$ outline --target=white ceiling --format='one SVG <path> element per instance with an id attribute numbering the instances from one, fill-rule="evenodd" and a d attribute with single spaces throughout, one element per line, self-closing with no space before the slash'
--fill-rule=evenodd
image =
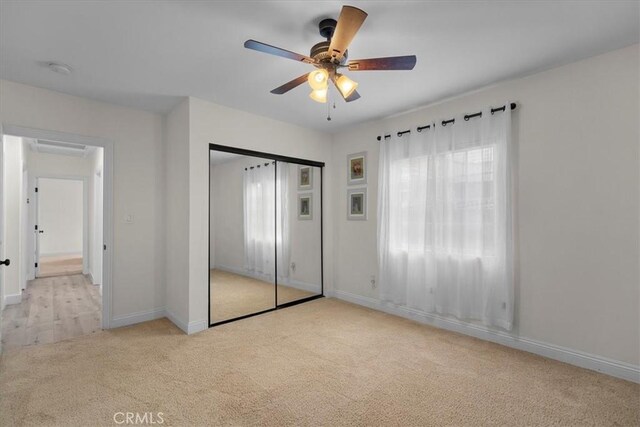
<path id="1" fill-rule="evenodd" d="M 339 99 L 331 122 L 326 121 L 327 106 L 310 101 L 306 84 L 278 97 L 268 91 L 310 70 L 309 65 L 244 49 L 243 42 L 250 38 L 305 54 L 313 44 L 322 40 L 316 26 L 323 17 L 337 18 L 343 2 L 327 1 L 102 1 L 5 1 L 0 1 L 0 74 L 1 78 L 113 103 L 159 112 L 168 112 L 182 96 L 194 96 L 239 109 L 312 128 L 330 132 L 358 122 L 383 117 L 499 81 L 517 77 L 633 44 L 639 41 L 639 1 L 461 1 L 457 2 L 349 1 L 370 14 L 350 48 L 350 59 L 415 54 L 419 58 L 415 70 L 348 73 L 360 83 L 361 100 L 347 104 Z M 69 77 L 53 73 L 42 64 L 54 60 L 71 65 L 74 71 Z"/>

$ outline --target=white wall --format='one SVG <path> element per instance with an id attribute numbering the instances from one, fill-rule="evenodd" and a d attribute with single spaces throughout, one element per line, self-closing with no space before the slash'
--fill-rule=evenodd
<path id="1" fill-rule="evenodd" d="M 506 82 L 413 112 L 392 118 L 368 123 L 334 136 L 333 162 L 337 168 L 333 191 L 337 208 L 335 220 L 335 290 L 337 295 L 354 300 L 377 301 L 378 289 L 371 288 L 369 276 L 377 274 L 376 212 L 378 172 L 378 135 L 411 128 L 459 114 L 478 111 L 488 105 L 498 106 L 509 100 L 519 103 L 514 115 L 516 179 L 515 219 L 517 260 L 515 330 L 514 335 L 635 365 L 640 364 L 639 207 L 638 125 L 639 109 L 638 45 L 630 47 L 520 79 Z M 369 221 L 346 221 L 346 155 L 367 150 L 369 162 Z"/>
<path id="2" fill-rule="evenodd" d="M 104 171 L 104 148 L 96 148 L 92 154 L 90 159 L 92 168 L 89 183 L 90 188 L 89 195 L 89 218 L 90 222 L 89 233 L 89 254 L 90 260 L 89 267 L 89 271 L 94 284 L 99 284 L 102 293 L 103 275 L 103 264 L 104 224 L 103 219 L 104 197 L 103 177 Z"/>
<path id="3" fill-rule="evenodd" d="M 295 269 L 290 267 L 290 285 L 318 293 L 321 291 L 321 250 L 320 239 L 321 235 L 320 216 L 320 184 L 321 174 L 319 168 L 312 167 L 312 189 L 298 189 L 298 165 L 279 162 L 277 167 L 289 167 L 289 194 L 290 230 L 291 264 L 295 264 Z M 311 194 L 312 207 L 311 205 L 312 219 L 298 219 L 298 197 L 302 194 Z"/>
<path id="4" fill-rule="evenodd" d="M 164 181 L 166 210 L 166 262 L 164 270 L 166 274 L 166 308 L 168 317 L 183 330 L 188 330 L 189 314 L 189 144 L 189 102 L 185 98 L 167 117 L 165 125 L 166 165 L 166 176 Z"/>
<path id="5" fill-rule="evenodd" d="M 20 278 L 19 282 L 22 290 L 26 289 L 29 278 L 30 268 L 32 261 L 29 256 L 30 252 L 30 238 L 33 238 L 33 232 L 29 221 L 30 213 L 30 206 L 29 185 L 30 179 L 27 165 L 28 157 L 28 147 L 27 140 L 22 137 L 22 157 L 23 161 L 22 168 L 22 185 L 20 201 L 21 205 L 20 254 Z"/>
<path id="6" fill-rule="evenodd" d="M 0 274 L 3 274 L 4 294 L 4 304 L 20 303 L 21 299 L 21 291 L 24 286 L 21 282 L 24 278 L 20 268 L 25 265 L 20 261 L 23 250 L 20 237 L 20 232 L 23 226 L 23 205 L 22 200 L 24 159 L 23 158 L 23 143 L 21 138 L 5 136 L 3 150 L 3 181 L 2 195 L 4 202 L 4 259 L 10 259 L 10 265 L 0 268 Z"/>
<path id="7" fill-rule="evenodd" d="M 39 178 L 38 183 L 38 221 L 39 231 L 45 231 L 40 235 L 39 256 L 76 255 L 82 256 L 83 250 L 84 202 L 84 184 L 82 180 Z"/>
<path id="8" fill-rule="evenodd" d="M 329 161 L 331 157 L 331 141 L 325 134 L 263 117 L 221 106 L 195 98 L 189 98 L 189 159 L 188 163 L 189 183 L 188 227 L 189 231 L 189 262 L 188 271 L 181 271 L 179 277 L 189 277 L 189 293 L 188 316 L 193 331 L 206 327 L 208 312 L 208 223 L 209 143 L 213 143 L 319 161 Z M 325 277 L 331 277 L 331 263 L 326 261 L 331 258 L 332 243 L 325 237 L 325 273 Z M 331 212 L 331 202 L 324 205 L 326 230 L 331 229 L 332 223 L 327 212 Z M 331 166 L 327 165 L 325 177 L 327 184 L 331 179 Z"/>
<path id="9" fill-rule="evenodd" d="M 164 307 L 164 193 L 164 155 L 162 139 L 162 119 L 161 115 L 116 106 L 7 81 L 0 80 L 0 121 L 4 125 L 12 125 L 102 138 L 112 141 L 114 145 L 114 185 L 113 189 L 114 243 L 113 252 L 113 280 L 111 317 L 121 324 L 163 313 Z M 126 214 L 134 215 L 134 223 L 124 223 Z"/>

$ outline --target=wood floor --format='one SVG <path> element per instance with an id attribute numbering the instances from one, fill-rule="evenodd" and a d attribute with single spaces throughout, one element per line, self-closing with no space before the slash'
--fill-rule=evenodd
<path id="1" fill-rule="evenodd" d="M 6 349 L 55 342 L 82 335 L 91 334 L 101 331 L 101 298 L 98 286 L 92 284 L 87 277 L 81 274 L 76 275 L 38 278 L 30 282 L 23 294 L 21 304 L 7 305 L 2 315 L 2 348 Z"/>
<path id="2" fill-rule="evenodd" d="M 39 272 L 38 277 L 65 276 L 69 276 L 82 273 L 83 269 L 83 259 L 81 254 L 79 255 L 51 256 L 46 257 L 42 256 L 39 260 Z"/>

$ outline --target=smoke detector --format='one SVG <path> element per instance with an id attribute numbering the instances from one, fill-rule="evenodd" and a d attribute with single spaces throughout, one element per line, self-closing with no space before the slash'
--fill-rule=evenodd
<path id="1" fill-rule="evenodd" d="M 72 71 L 71 67 L 65 64 L 61 63 L 53 62 L 49 62 L 47 65 L 50 70 L 57 73 L 64 75 L 70 75 Z"/>

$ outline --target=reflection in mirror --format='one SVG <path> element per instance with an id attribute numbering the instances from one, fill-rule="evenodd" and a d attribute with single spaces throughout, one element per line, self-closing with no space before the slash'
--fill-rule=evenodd
<path id="1" fill-rule="evenodd" d="M 282 162 L 277 162 L 277 220 L 278 270 L 277 304 L 281 305 L 317 295 L 322 294 L 321 229 L 321 172 L 319 167 L 315 167 Z"/>
<path id="2" fill-rule="evenodd" d="M 210 318 L 212 324 L 256 313 L 275 308 L 275 271 L 276 267 L 275 238 L 276 195 L 275 190 L 275 164 L 273 160 L 211 150 L 210 155 Z"/>

